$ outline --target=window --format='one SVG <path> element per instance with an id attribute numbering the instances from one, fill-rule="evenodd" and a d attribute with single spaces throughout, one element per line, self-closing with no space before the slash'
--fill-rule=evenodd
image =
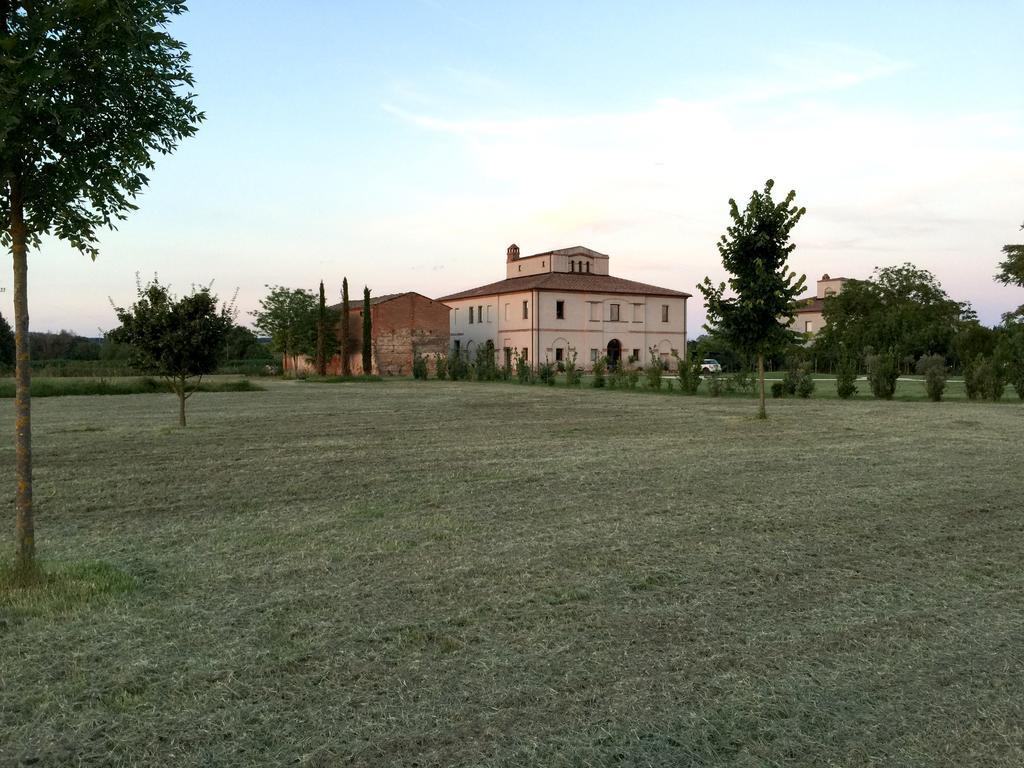
<path id="1" fill-rule="evenodd" d="M 825 289 L 824 293 L 824 297 L 830 297 L 835 296 L 836 292 L 834 288 L 829 287 Z"/>
<path id="2" fill-rule="evenodd" d="M 575 261 L 571 261 L 570 263 L 571 267 L 571 272 L 575 272 L 575 267 L 576 263 Z"/>
<path id="3" fill-rule="evenodd" d="M 474 307 L 470 305 L 469 310 L 469 324 L 474 324 Z"/>
<path id="4" fill-rule="evenodd" d="M 805 325 L 804 332 L 807 333 L 813 333 L 813 322 L 809 320 L 805 321 Z"/>
<path id="5" fill-rule="evenodd" d="M 559 347 L 555 349 L 555 358 L 556 362 L 562 362 L 564 359 L 564 349 Z"/>
<path id="6" fill-rule="evenodd" d="M 609 304 L 609 321 L 619 321 L 620 317 L 620 304 Z"/>
<path id="7" fill-rule="evenodd" d="M 564 319 L 564 308 L 565 302 L 562 300 L 558 300 L 556 303 L 556 319 Z"/>
<path id="8" fill-rule="evenodd" d="M 522 348 L 522 357 L 524 361 L 528 360 L 528 349 L 529 348 L 526 347 Z"/>
<path id="9" fill-rule="evenodd" d="M 456 356 L 460 354 L 461 342 L 457 338 L 454 342 L 454 352 Z"/>
<path id="10" fill-rule="evenodd" d="M 590 359 L 592 363 L 597 361 L 599 353 L 599 350 L 593 347 L 590 351 Z"/>
<path id="11" fill-rule="evenodd" d="M 529 304 L 527 300 L 522 301 L 522 319 L 528 319 L 529 315 L 528 314 L 528 308 Z"/>
<path id="12" fill-rule="evenodd" d="M 644 318 L 644 305 L 640 304 L 633 304 L 633 322 L 642 322 Z"/>
<path id="13" fill-rule="evenodd" d="M 632 352 L 631 359 L 634 361 L 639 361 L 640 357 L 640 350 L 638 349 L 633 349 Z"/>
<path id="14" fill-rule="evenodd" d="M 487 322 L 490 323 L 492 322 L 492 305 L 487 305 Z"/>
<path id="15" fill-rule="evenodd" d="M 510 304 L 506 302 L 504 312 L 504 318 L 506 321 L 509 320 L 510 312 Z"/>
<path id="16" fill-rule="evenodd" d="M 478 322 L 482 323 L 484 318 L 483 307 L 481 304 L 480 306 L 478 306 L 477 316 Z"/>
<path id="17" fill-rule="evenodd" d="M 588 274 L 591 270 L 590 269 L 590 261 L 586 262 L 586 271 Z"/>
<path id="18" fill-rule="evenodd" d="M 589 305 L 590 311 L 590 315 L 589 319 L 592 321 L 600 321 L 600 309 L 601 305 L 597 302 L 590 302 Z"/>
<path id="19" fill-rule="evenodd" d="M 665 323 L 669 322 L 669 305 L 662 305 L 661 310 L 661 322 Z"/>
<path id="20" fill-rule="evenodd" d="M 518 271 L 521 272 L 522 270 L 522 265 L 519 265 L 518 267 Z"/>

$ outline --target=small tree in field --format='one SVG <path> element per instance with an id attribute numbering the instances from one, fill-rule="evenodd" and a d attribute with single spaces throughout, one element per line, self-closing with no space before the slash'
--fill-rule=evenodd
<path id="1" fill-rule="evenodd" d="M 148 285 L 139 287 L 137 301 L 129 308 L 114 307 L 121 326 L 108 334 L 113 341 L 130 345 L 133 353 L 132 364 L 142 370 L 150 371 L 164 378 L 179 400 L 179 426 L 186 426 L 185 402 L 195 391 L 202 376 L 215 371 L 225 343 L 234 323 L 233 306 L 218 307 L 217 299 L 207 287 L 180 298 L 174 296 L 155 279 Z"/>
<path id="2" fill-rule="evenodd" d="M 364 285 L 362 329 L 362 370 L 364 375 L 369 376 L 372 372 L 372 322 L 370 289 Z"/>
<path id="3" fill-rule="evenodd" d="M 794 316 L 794 302 L 804 288 L 805 276 L 798 277 L 788 270 L 788 258 L 796 246 L 789 241 L 791 231 L 806 211 L 793 205 L 796 192 L 791 190 L 782 202 L 776 203 L 772 198 L 773 180 L 768 180 L 762 192 L 754 191 L 745 209 L 741 212 L 733 198 L 729 202 L 732 223 L 718 245 L 725 269 L 734 276 L 727 281 L 734 296 L 725 298 L 726 282 L 715 287 L 707 277 L 698 287 L 706 300 L 708 321 L 705 327 L 709 333 L 720 335 L 739 350 L 757 357 L 759 384 L 759 418 L 766 418 L 764 367 L 765 355 L 794 343 L 795 335 L 790 329 Z"/>
<path id="4" fill-rule="evenodd" d="M 16 572 L 27 577 L 35 570 L 34 522 L 32 508 L 32 472 L 27 251 L 50 234 L 93 258 L 97 256 L 98 229 L 112 226 L 137 207 L 133 201 L 147 184 L 155 155 L 172 153 L 182 139 L 193 134 L 204 116 L 195 107 L 188 51 L 166 31 L 172 19 L 185 11 L 184 0 L 133 0 L 129 2 L 70 2 L 66 0 L 0 0 L 0 222 L 0 243 L 11 248 L 14 270 L 13 291 L 16 346 L 15 455 Z"/>
<path id="5" fill-rule="evenodd" d="M 343 278 L 342 293 L 341 326 L 340 357 L 341 355 L 341 376 L 350 376 L 351 372 L 350 355 L 352 351 L 351 347 L 350 330 L 350 305 L 347 278 Z"/>

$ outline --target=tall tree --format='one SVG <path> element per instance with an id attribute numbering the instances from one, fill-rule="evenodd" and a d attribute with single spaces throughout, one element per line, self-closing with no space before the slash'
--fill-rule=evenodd
<path id="1" fill-rule="evenodd" d="M 370 289 L 364 285 L 362 330 L 362 366 L 363 374 L 369 376 L 372 372 L 372 327 L 371 304 Z"/>
<path id="2" fill-rule="evenodd" d="M 300 354 L 308 354 L 314 351 L 316 339 L 316 314 L 317 300 L 309 291 L 302 289 L 291 289 L 280 286 L 266 286 L 269 290 L 269 294 L 260 300 L 260 309 L 251 312 L 256 329 L 271 338 L 272 349 L 287 358 Z"/>
<path id="3" fill-rule="evenodd" d="M 350 355 L 351 351 L 350 328 L 350 305 L 347 278 L 343 278 L 342 295 L 341 324 L 341 347 L 340 351 L 341 361 L 341 375 L 346 376 L 351 375 Z"/>
<path id="4" fill-rule="evenodd" d="M 179 400 L 179 426 L 186 427 L 186 402 L 194 393 L 203 375 L 213 373 L 222 357 L 224 348 L 233 325 L 234 306 L 228 305 L 218 308 L 217 299 L 207 287 L 180 298 L 174 296 L 155 279 L 149 284 L 138 288 L 137 301 L 129 308 L 114 308 L 121 326 L 107 334 L 114 342 L 130 345 L 132 352 L 132 365 L 138 369 L 152 372 L 164 378 Z"/>
<path id="5" fill-rule="evenodd" d="M 136 207 L 133 200 L 146 185 L 155 154 L 170 154 L 182 139 L 194 133 L 203 116 L 195 107 L 188 51 L 165 31 L 171 20 L 186 10 L 183 0 L 132 0 L 128 2 L 72 2 L 61 0 L 0 0 L 0 218 L 5 224 L 0 238 L 13 254 L 16 355 L 16 569 L 28 575 L 34 568 L 35 549 L 32 490 L 29 324 L 27 297 L 27 250 L 49 234 L 96 258 L 99 229 L 112 226 Z"/>
<path id="6" fill-rule="evenodd" d="M 788 258 L 796 246 L 789 242 L 791 232 L 806 210 L 794 205 L 795 191 L 790 191 L 782 202 L 776 203 L 771 196 L 775 181 L 768 179 L 762 192 L 754 191 L 745 209 L 741 213 L 734 199 L 729 200 L 732 222 L 718 244 L 724 267 L 732 276 L 727 283 L 734 296 L 726 297 L 726 282 L 714 286 L 707 276 L 699 287 L 707 306 L 707 331 L 727 339 L 739 351 L 756 356 L 759 376 L 759 418 L 767 418 L 765 403 L 764 360 L 766 355 L 793 342 L 795 335 L 790 329 L 794 316 L 794 301 L 804 288 L 806 278 L 788 270 Z"/>
<path id="7" fill-rule="evenodd" d="M 1002 249 L 1006 257 L 999 265 L 999 270 L 995 277 L 997 281 L 1005 285 L 1013 285 L 1024 287 L 1024 244 L 1005 244 Z M 1024 305 L 1020 305 L 1013 314 L 1024 317 Z M 1024 230 L 1024 224 L 1020 229 Z"/>
<path id="8" fill-rule="evenodd" d="M 315 361 L 318 375 L 322 376 L 326 376 L 327 363 L 326 346 L 326 338 L 328 330 L 327 321 L 327 310 L 325 298 L 324 284 L 322 279 L 319 285 L 319 298 L 317 310 L 316 335 L 316 350 Z"/>
<path id="9" fill-rule="evenodd" d="M 6 319 L 0 314 L 0 368 L 8 369 L 15 364 L 16 353 L 15 352 L 15 340 L 13 330 Z"/>

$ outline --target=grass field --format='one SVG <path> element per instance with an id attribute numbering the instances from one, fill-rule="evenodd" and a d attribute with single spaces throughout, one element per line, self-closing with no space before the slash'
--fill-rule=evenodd
<path id="1" fill-rule="evenodd" d="M 595 766 L 1021 766 L 1024 762 L 1024 474 L 1020 470 L 1024 406 L 1005 404 L 789 400 L 768 402 L 770 421 L 757 422 L 753 400 L 644 396 L 622 391 L 407 381 L 371 385 L 267 382 L 267 391 L 197 395 L 190 403 L 190 427 L 178 430 L 172 395 L 50 398 L 34 404 L 39 543 L 54 581 L 45 591 L 0 590 L 0 765 Z M 7 438 L 0 484 L 13 496 L 13 447 Z"/>

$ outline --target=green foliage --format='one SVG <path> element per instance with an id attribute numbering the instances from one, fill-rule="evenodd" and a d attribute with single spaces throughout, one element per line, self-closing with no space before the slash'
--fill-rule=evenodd
<path id="1" fill-rule="evenodd" d="M 785 396 L 785 387 L 783 381 L 774 381 L 771 386 L 771 396 L 777 399 Z"/>
<path id="2" fill-rule="evenodd" d="M 932 273 L 905 263 L 900 266 L 877 269 L 870 280 L 849 280 L 841 292 L 825 301 L 823 311 L 826 324 L 816 340 L 816 346 L 837 358 L 843 350 L 861 352 L 867 348 L 891 350 L 897 360 L 917 358 L 934 351 L 951 353 L 954 335 L 962 319 L 970 316 L 969 305 L 950 299 Z"/>
<path id="3" fill-rule="evenodd" d="M 969 396 L 973 399 L 979 397 L 993 401 L 1000 400 L 1005 390 L 1006 376 L 1004 365 L 994 357 L 985 357 L 979 355 L 973 362 L 965 376 Z"/>
<path id="4" fill-rule="evenodd" d="M 413 358 L 412 371 L 414 379 L 421 380 L 426 380 L 428 377 L 428 366 L 426 357 L 415 351 Z"/>
<path id="5" fill-rule="evenodd" d="M 362 371 L 364 375 L 370 375 L 372 372 L 372 313 L 370 289 L 364 285 L 363 303 L 362 332 Z"/>
<path id="6" fill-rule="evenodd" d="M 601 356 L 593 363 L 592 370 L 592 386 L 595 388 L 603 388 L 606 384 L 606 375 L 608 362 L 607 357 Z"/>
<path id="7" fill-rule="evenodd" d="M 685 360 L 676 355 L 677 375 L 681 391 L 685 394 L 690 395 L 694 395 L 697 393 L 701 383 L 701 358 L 699 355 L 688 360 Z"/>
<path id="8" fill-rule="evenodd" d="M 347 277 L 343 277 L 341 315 L 340 321 L 341 327 L 340 353 L 341 371 L 342 376 L 351 376 L 351 355 L 353 351 L 351 340 L 351 313 Z"/>
<path id="9" fill-rule="evenodd" d="M 797 369 L 796 395 L 801 398 L 806 399 L 811 396 L 815 388 L 815 382 L 810 371 L 811 366 L 809 362 L 802 362 Z"/>
<path id="10" fill-rule="evenodd" d="M 575 350 L 571 350 L 567 355 L 564 361 L 564 365 L 566 385 L 572 387 L 581 385 L 581 372 L 577 365 L 577 354 Z"/>
<path id="11" fill-rule="evenodd" d="M 136 302 L 129 308 L 114 307 L 121 326 L 109 333 L 114 340 L 131 345 L 133 351 L 132 364 L 139 369 L 153 372 L 165 378 L 180 399 L 180 424 L 185 425 L 185 400 L 196 390 L 191 385 L 192 379 L 215 372 L 228 335 L 233 325 L 233 306 L 218 307 L 216 298 L 207 287 L 180 298 L 174 296 L 154 278 L 150 285 L 138 285 Z"/>
<path id="12" fill-rule="evenodd" d="M 916 371 L 918 375 L 924 376 L 927 395 L 932 401 L 937 402 L 941 401 L 947 382 L 947 371 L 943 355 L 932 354 L 923 356 L 916 362 Z"/>
<path id="13" fill-rule="evenodd" d="M 435 367 L 436 375 L 439 380 L 446 380 L 448 376 L 448 369 L 449 355 L 445 354 L 437 353 L 435 355 Z"/>
<path id="14" fill-rule="evenodd" d="M 13 330 L 5 318 L 0 313 L 0 369 L 9 368 L 13 368 L 15 361 L 15 340 Z"/>
<path id="15" fill-rule="evenodd" d="M 796 299 L 805 287 L 805 276 L 798 277 L 788 269 L 788 258 L 796 246 L 789 241 L 792 230 L 806 211 L 794 205 L 795 191 L 790 191 L 782 202 L 777 203 L 772 199 L 773 180 L 768 180 L 762 192 L 754 191 L 742 214 L 733 198 L 729 201 L 732 224 L 718 244 L 724 267 L 733 276 L 727 281 L 733 296 L 725 297 L 726 283 L 714 286 L 707 276 L 698 286 L 707 304 L 707 330 L 724 338 L 736 349 L 743 353 L 762 356 L 793 343 L 795 335 L 790 329 Z M 759 414 L 762 418 L 766 416 L 762 402 Z"/>
<path id="16" fill-rule="evenodd" d="M 522 352 L 517 352 L 515 360 L 515 370 L 517 381 L 521 384 L 528 384 L 533 382 L 533 372 L 526 358 Z"/>
<path id="17" fill-rule="evenodd" d="M 553 386 L 556 382 L 557 369 L 551 362 L 546 360 L 544 363 L 539 366 L 538 373 L 538 378 L 542 383 Z"/>
<path id="18" fill-rule="evenodd" d="M 961 324 L 952 342 L 952 350 L 959 364 L 963 366 L 970 361 L 974 361 L 979 355 L 985 357 L 993 355 L 999 339 L 997 332 L 993 329 L 982 325 L 975 319 Z"/>
<path id="19" fill-rule="evenodd" d="M 100 343 L 95 340 L 79 336 L 68 330 L 62 330 L 56 333 L 48 332 L 30 332 L 29 337 L 30 356 L 33 361 L 57 360 L 75 360 L 82 361 L 100 359 Z"/>
<path id="20" fill-rule="evenodd" d="M 493 342 L 489 341 L 476 347 L 475 358 L 473 366 L 473 376 L 476 381 L 495 381 L 499 376 L 496 361 L 496 354 Z"/>
<path id="21" fill-rule="evenodd" d="M 249 328 L 233 324 L 227 335 L 224 351 L 224 360 L 234 361 L 247 360 L 269 361 L 274 358 L 268 346 L 260 343 L 255 333 Z"/>
<path id="22" fill-rule="evenodd" d="M 466 358 L 462 353 L 451 349 L 448 354 L 447 367 L 447 372 L 452 381 L 465 380 L 469 378 L 470 372 L 470 367 Z"/>
<path id="23" fill-rule="evenodd" d="M 660 389 L 662 385 L 663 366 L 658 349 L 652 346 L 649 349 L 650 358 L 648 363 L 644 368 L 647 387 L 653 389 Z"/>
<path id="24" fill-rule="evenodd" d="M 18 191 L 23 202 L 29 242 L 37 245 L 42 234 L 52 234 L 95 259 L 98 228 L 111 226 L 136 207 L 134 200 L 146 186 L 154 155 L 172 153 L 180 140 L 193 134 L 204 115 L 195 107 L 188 51 L 166 31 L 172 20 L 186 10 L 181 0 L 134 0 L 130 2 L 44 2 L 0 4 L 0 30 L 3 67 L 0 71 L 0 167 L 7 183 L 0 184 L 0 221 L 11 222 L 13 192 Z M 12 242 L 5 226 L 2 243 Z"/>
<path id="25" fill-rule="evenodd" d="M 858 370 L 855 356 L 848 354 L 844 354 L 839 359 L 836 372 L 836 388 L 838 396 L 843 399 L 850 399 L 856 394 L 858 390 L 855 383 L 858 375 Z"/>
<path id="26" fill-rule="evenodd" d="M 86 379 L 58 378 L 46 378 L 40 377 L 33 380 L 31 387 L 31 395 L 35 398 L 74 396 L 117 395 L 167 393 L 167 383 L 150 377 L 132 378 L 113 378 L 99 377 Z M 265 389 L 245 378 L 234 381 L 205 381 L 195 385 L 194 391 L 213 393 L 224 392 L 238 392 L 263 391 Z M 10 380 L 0 380 L 0 398 L 13 398 L 15 394 L 14 382 Z"/>
<path id="27" fill-rule="evenodd" d="M 895 392 L 896 383 L 900 373 L 895 355 L 891 351 L 870 354 L 866 357 L 867 373 L 869 383 L 874 398 L 891 400 Z"/>
<path id="28" fill-rule="evenodd" d="M 722 375 L 718 373 L 712 373 L 707 375 L 705 379 L 707 386 L 708 394 L 712 397 L 720 397 L 724 389 L 722 379 Z"/>
<path id="29" fill-rule="evenodd" d="M 251 312 L 257 330 L 270 338 L 273 351 L 289 357 L 300 354 L 312 354 L 316 349 L 316 323 L 318 300 L 310 291 L 267 285 L 269 293 L 259 301 L 260 308 Z"/>
<path id="30" fill-rule="evenodd" d="M 1024 244 L 1008 244 L 1003 246 L 1002 251 L 1006 257 L 999 265 L 999 270 L 994 278 L 1003 285 L 1015 285 L 1024 288 Z M 1015 315 L 1024 316 L 1024 304 L 1016 310 Z M 1020 228 L 1024 231 L 1024 225 Z"/>

